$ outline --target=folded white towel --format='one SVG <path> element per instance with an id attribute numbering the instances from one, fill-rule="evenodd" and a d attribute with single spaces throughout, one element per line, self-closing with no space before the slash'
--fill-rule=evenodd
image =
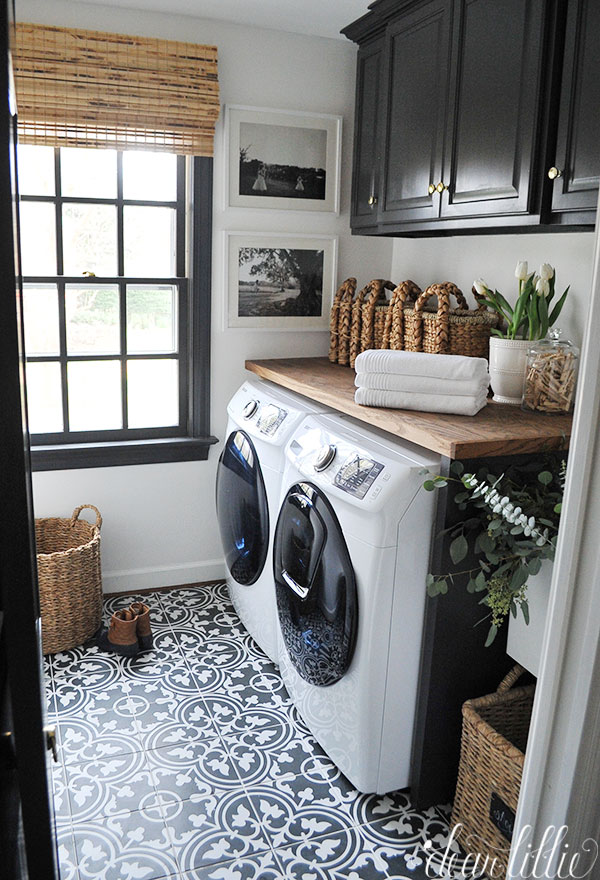
<path id="1" fill-rule="evenodd" d="M 356 389 L 355 396 L 355 402 L 360 405 L 411 410 L 445 413 L 473 416 L 486 405 L 486 395 L 472 396 L 465 396 L 442 394 L 443 395 L 360 388 Z"/>
<path id="2" fill-rule="evenodd" d="M 489 377 L 487 373 L 481 378 L 466 380 L 447 379 L 424 376 L 403 375 L 392 373 L 358 372 L 355 378 L 355 385 L 360 388 L 406 392 L 415 392 L 456 395 L 461 396 L 477 396 L 488 393 Z"/>
<path id="3" fill-rule="evenodd" d="M 423 353 L 385 350 L 368 350 L 359 354 L 355 363 L 356 372 L 392 373 L 404 375 L 423 376 L 440 379 L 470 380 L 487 376 L 488 370 L 488 363 L 486 359 L 454 355 L 439 355 Z"/>

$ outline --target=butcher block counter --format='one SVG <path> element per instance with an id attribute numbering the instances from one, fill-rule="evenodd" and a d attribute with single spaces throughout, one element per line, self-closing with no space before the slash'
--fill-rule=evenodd
<path id="1" fill-rule="evenodd" d="M 263 378 L 401 438 L 408 440 L 451 459 L 463 459 L 537 453 L 568 448 L 572 422 L 571 415 L 525 412 L 518 407 L 491 402 L 475 416 L 464 416 L 360 406 L 354 402 L 354 369 L 331 363 L 326 357 L 258 360 L 246 360 L 246 369 Z"/>

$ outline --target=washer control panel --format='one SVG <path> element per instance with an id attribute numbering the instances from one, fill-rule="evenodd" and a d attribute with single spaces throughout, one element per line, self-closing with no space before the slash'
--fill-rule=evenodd
<path id="1" fill-rule="evenodd" d="M 347 458 L 334 477 L 334 484 L 349 494 L 359 499 L 363 499 L 384 467 L 382 463 L 355 453 Z"/>
<path id="2" fill-rule="evenodd" d="M 284 421 L 288 415 L 288 411 L 273 404 L 267 404 L 262 406 L 257 422 L 258 431 L 267 436 L 273 436 Z"/>

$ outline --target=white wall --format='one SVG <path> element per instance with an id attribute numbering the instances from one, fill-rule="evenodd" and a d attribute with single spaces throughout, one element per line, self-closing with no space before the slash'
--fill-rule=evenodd
<path id="1" fill-rule="evenodd" d="M 581 344 L 591 288 L 594 233 L 538 233 L 473 236 L 460 236 L 436 239 L 394 239 L 394 247 L 391 280 L 397 283 L 409 277 L 423 288 L 436 281 L 454 281 L 473 305 L 471 290 L 473 280 L 482 276 L 490 287 L 498 289 L 513 304 L 517 293 L 517 282 L 513 274 L 517 261 L 528 260 L 530 271 L 534 271 L 543 262 L 548 262 L 556 268 L 557 289 L 561 293 L 570 283 L 571 289 L 557 326 L 577 345 Z"/>
<path id="2" fill-rule="evenodd" d="M 227 400 L 244 379 L 244 359 L 255 358 L 324 355 L 329 347 L 327 332 L 284 333 L 222 329 L 224 285 L 223 231 L 276 231 L 339 235 L 338 281 L 355 274 L 360 283 L 389 274 L 393 246 L 392 241 L 350 237 L 349 212 L 356 46 L 348 42 L 295 35 L 180 16 L 155 14 L 58 0 L 17 0 L 17 20 L 152 36 L 218 45 L 221 103 L 330 113 L 344 116 L 341 216 L 223 208 L 224 165 L 222 117 L 218 125 L 215 144 L 212 364 L 212 432 L 222 440 Z M 208 462 L 198 462 L 36 473 L 33 479 L 36 516 L 67 515 L 81 502 L 95 503 L 103 514 L 103 567 L 105 592 L 184 583 L 221 577 L 224 569 L 214 512 L 214 478 L 220 447 L 212 447 Z"/>

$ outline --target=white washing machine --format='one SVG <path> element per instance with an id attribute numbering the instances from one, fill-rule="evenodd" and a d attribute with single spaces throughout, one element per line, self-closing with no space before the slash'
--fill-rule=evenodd
<path id="1" fill-rule="evenodd" d="M 233 604 L 245 627 L 268 656 L 277 664 L 278 660 L 277 616 L 272 565 L 272 540 L 281 487 L 281 477 L 285 461 L 284 448 L 291 435 L 308 412 L 323 412 L 326 408 L 260 379 L 246 380 L 228 404 L 227 438 L 218 463 L 216 490 L 217 513 L 227 569 L 227 581 Z"/>
<path id="2" fill-rule="evenodd" d="M 423 490 L 423 467 L 437 470 L 439 457 L 410 443 L 390 440 L 342 416 L 307 416 L 287 446 L 279 518 L 275 529 L 273 561 L 280 629 L 280 669 L 289 694 L 320 745 L 359 791 L 382 793 L 408 786 L 430 545 L 434 514 L 434 493 Z"/>

